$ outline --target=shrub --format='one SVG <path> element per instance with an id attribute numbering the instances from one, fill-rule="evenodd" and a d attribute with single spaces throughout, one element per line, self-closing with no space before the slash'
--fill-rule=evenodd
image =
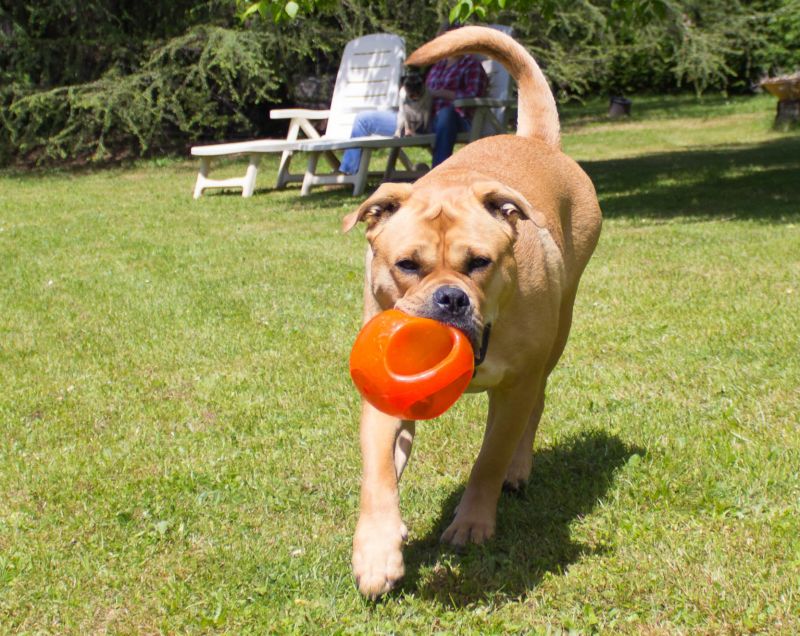
<path id="1" fill-rule="evenodd" d="M 247 110 L 275 98 L 279 85 L 275 68 L 268 62 L 274 55 L 274 42 L 267 32 L 200 26 L 155 48 L 140 69 L 126 75 L 114 67 L 98 79 L 87 83 L 41 90 L 13 85 L 2 113 L 2 126 L 10 143 L 19 155 L 41 162 L 54 159 L 99 160 L 175 150 L 187 141 L 204 137 L 219 138 L 232 129 L 245 128 L 250 124 Z"/>

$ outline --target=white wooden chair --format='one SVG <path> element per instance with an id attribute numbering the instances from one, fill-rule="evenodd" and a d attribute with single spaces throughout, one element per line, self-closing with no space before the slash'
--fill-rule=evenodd
<path id="1" fill-rule="evenodd" d="M 306 175 L 290 173 L 292 154 L 300 149 L 304 141 L 325 141 L 349 140 L 355 115 L 361 111 L 397 109 L 401 74 L 405 53 L 404 40 L 398 35 L 381 33 L 364 36 L 351 41 L 346 45 L 338 72 L 330 109 L 326 110 L 294 109 L 280 109 L 269 112 L 272 119 L 290 119 L 287 139 L 265 139 L 191 147 L 191 154 L 200 158 L 200 167 L 194 190 L 194 199 L 199 198 L 205 189 L 241 187 L 243 197 L 251 196 L 255 188 L 258 165 L 262 154 L 280 152 L 281 156 L 276 187 L 281 188 L 292 181 L 303 181 Z M 209 177 L 211 157 L 247 155 L 249 162 L 244 178 L 214 179 Z M 356 189 L 363 190 L 368 175 L 358 173 L 354 175 L 327 175 L 330 183 L 353 183 Z M 323 151 L 315 157 L 324 156 L 333 169 L 338 168 L 338 160 L 330 151 Z M 320 136 L 311 121 L 328 119 L 325 135 Z"/>

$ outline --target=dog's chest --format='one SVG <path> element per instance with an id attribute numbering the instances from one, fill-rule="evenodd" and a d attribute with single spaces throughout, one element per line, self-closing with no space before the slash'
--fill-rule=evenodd
<path id="1" fill-rule="evenodd" d="M 408 129 L 417 133 L 424 133 L 427 126 L 428 115 L 430 108 L 430 100 L 425 97 L 417 100 L 407 99 L 402 105 L 402 116 Z"/>
<path id="2" fill-rule="evenodd" d="M 416 132 L 420 132 L 424 117 L 422 111 L 414 105 L 408 103 L 405 108 L 405 120 L 408 128 Z"/>

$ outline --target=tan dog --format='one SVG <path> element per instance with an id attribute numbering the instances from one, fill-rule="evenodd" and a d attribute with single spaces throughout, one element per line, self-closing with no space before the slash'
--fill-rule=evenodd
<path id="1" fill-rule="evenodd" d="M 489 392 L 489 414 L 483 444 L 452 522 L 441 539 L 455 545 L 483 542 L 494 534 L 497 502 L 504 482 L 513 489 L 525 484 L 531 469 L 533 440 L 543 409 L 546 380 L 566 346 L 579 279 L 598 241 L 602 217 L 592 183 L 579 166 L 560 151 L 558 114 L 553 96 L 537 64 L 522 46 L 496 30 L 480 27 L 464 27 L 445 34 L 421 47 L 408 58 L 409 65 L 425 65 L 447 56 L 480 53 L 500 60 L 520 86 L 518 136 L 494 136 L 471 143 L 414 184 L 385 184 L 343 222 L 344 231 L 365 220 L 368 242 L 363 321 L 392 306 L 414 315 L 430 317 L 459 327 L 471 338 L 477 356 L 486 354 L 468 390 Z M 371 598 L 387 592 L 405 574 L 401 547 L 407 535 L 399 510 L 398 481 L 409 457 L 415 423 L 386 416 L 364 402 L 361 420 L 363 471 L 360 515 L 353 542 L 353 569 L 360 591 Z"/>

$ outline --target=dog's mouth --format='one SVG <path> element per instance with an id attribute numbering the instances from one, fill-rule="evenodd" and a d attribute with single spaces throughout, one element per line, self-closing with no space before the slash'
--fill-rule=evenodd
<path id="1" fill-rule="evenodd" d="M 477 325 L 472 319 L 444 319 L 440 316 L 434 315 L 422 315 L 422 317 L 427 317 L 460 330 L 469 340 L 474 352 L 474 362 L 476 369 L 485 359 L 487 354 L 491 332 L 491 324 Z"/>
<path id="2" fill-rule="evenodd" d="M 479 352 L 475 356 L 475 365 L 476 369 L 485 359 L 487 353 L 491 331 L 491 323 L 487 323 L 483 329 L 480 348 L 477 351 Z"/>
<path id="3" fill-rule="evenodd" d="M 476 329 L 473 324 L 466 328 L 463 324 L 454 323 L 446 320 L 439 320 L 442 322 L 458 329 L 467 336 L 472 346 L 474 354 L 474 364 L 477 373 L 477 367 L 482 364 L 486 357 L 488 349 L 491 332 L 491 323 L 486 324 L 480 329 Z"/>

